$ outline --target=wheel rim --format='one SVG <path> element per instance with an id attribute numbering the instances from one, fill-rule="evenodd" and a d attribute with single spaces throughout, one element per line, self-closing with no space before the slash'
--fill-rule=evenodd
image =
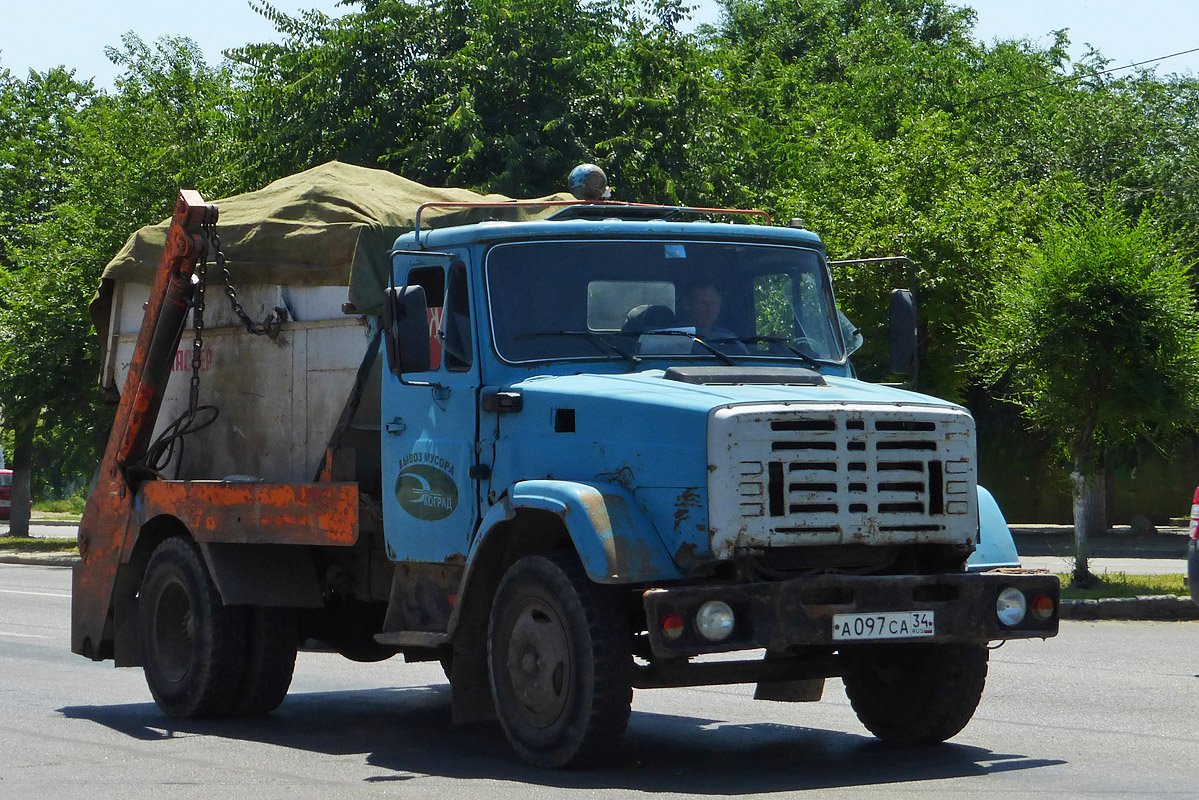
<path id="1" fill-rule="evenodd" d="M 191 666 L 195 650 L 194 638 L 195 632 L 191 600 L 185 587 L 175 579 L 165 584 L 157 596 L 154 609 L 153 642 L 153 651 L 162 675 L 173 683 L 182 680 Z"/>
<path id="2" fill-rule="evenodd" d="M 507 644 L 506 671 L 519 714 L 529 725 L 539 728 L 548 727 L 561 718 L 568 704 L 572 689 L 570 642 L 564 622 L 555 608 L 539 598 L 526 598 L 513 615 L 506 638 Z"/>

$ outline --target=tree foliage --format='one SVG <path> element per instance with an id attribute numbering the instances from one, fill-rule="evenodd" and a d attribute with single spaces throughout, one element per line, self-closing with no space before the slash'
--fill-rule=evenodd
<path id="1" fill-rule="evenodd" d="M 361 9 L 333 19 L 314 11 L 292 17 L 263 2 L 260 8 L 285 37 L 283 41 L 248 45 L 233 52 L 245 90 L 239 97 L 237 128 L 245 172 L 275 178 L 332 159 L 388 168 L 428 184 L 463 186 L 518 195 L 537 195 L 559 190 L 572 165 L 592 159 L 609 168 L 614 184 L 645 199 L 676 199 L 681 186 L 711 195 L 712 183 L 689 181 L 682 177 L 705 160 L 699 129 L 712 123 L 703 86 L 715 80 L 709 62 L 696 43 L 673 28 L 683 13 L 678 0 L 660 0 L 648 16 L 631 0 L 417 0 L 364 0 Z"/>
<path id="2" fill-rule="evenodd" d="M 1132 224 L 1111 197 L 1101 208 L 1079 210 L 1049 225 L 1040 244 L 995 287 L 991 314 L 970 331 L 984 377 L 1024 410 L 1031 422 L 1051 433 L 1078 470 L 1091 473 L 1144 441 L 1161 447 L 1174 435 L 1192 429 L 1199 418 L 1199 315 L 1195 308 L 1189 269 L 1148 212 Z"/>

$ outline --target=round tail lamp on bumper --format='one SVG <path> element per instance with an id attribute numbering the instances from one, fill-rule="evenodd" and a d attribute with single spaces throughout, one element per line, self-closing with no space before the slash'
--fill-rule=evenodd
<path id="1" fill-rule="evenodd" d="M 1043 622 L 1051 618 L 1055 609 L 1055 605 L 1053 601 L 1049 596 L 1039 595 L 1030 600 L 1029 608 L 1032 616 L 1037 620 Z"/>
<path id="2" fill-rule="evenodd" d="M 660 624 L 663 636 L 667 639 L 673 641 L 678 640 L 683 634 L 685 627 L 685 623 L 681 615 L 674 613 L 668 613 L 662 617 Z"/>

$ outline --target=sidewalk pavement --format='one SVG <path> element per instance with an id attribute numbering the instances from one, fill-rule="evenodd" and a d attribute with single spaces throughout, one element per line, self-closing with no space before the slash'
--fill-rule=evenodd
<path id="1" fill-rule="evenodd" d="M 1139 575 L 1186 573 L 1187 528 L 1162 526 L 1157 533 L 1134 533 L 1126 526 L 1118 526 L 1092 541 L 1091 571 L 1098 575 L 1120 573 Z M 1199 620 L 1199 606 L 1188 597 L 1168 595 L 1094 600 L 1064 600 L 1061 604 L 1061 619 L 1093 620 Z M 1016 524 L 1010 525 L 1023 567 L 1062 573 L 1073 569 L 1073 527 L 1069 525 L 1037 525 Z M 25 564 L 68 568 L 79 561 L 78 554 L 73 551 L 29 553 L 0 550 L 0 564 Z M 78 521 L 37 519 L 32 522 L 39 527 L 51 526 L 59 529 L 49 533 L 41 532 L 32 535 L 68 538 L 76 534 Z M 7 533 L 7 526 L 1 526 L 0 535 Z"/>
<path id="2" fill-rule="evenodd" d="M 45 552 L 29 552 L 0 548 L 0 564 L 20 564 L 44 566 L 67 567 L 73 566 L 80 558 L 74 549 L 68 550 Z M 73 538 L 77 536 L 79 521 L 75 519 L 59 519 L 34 517 L 30 524 L 30 538 Z M 0 521 L 0 536 L 7 536 L 9 527 L 7 521 Z"/>

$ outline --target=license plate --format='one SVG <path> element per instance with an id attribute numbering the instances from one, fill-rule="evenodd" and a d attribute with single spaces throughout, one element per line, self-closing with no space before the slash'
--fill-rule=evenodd
<path id="1" fill-rule="evenodd" d="M 834 640 L 867 640 L 930 637 L 935 634 L 934 619 L 934 612 L 930 610 L 919 611 L 837 614 L 833 616 L 832 631 Z"/>

